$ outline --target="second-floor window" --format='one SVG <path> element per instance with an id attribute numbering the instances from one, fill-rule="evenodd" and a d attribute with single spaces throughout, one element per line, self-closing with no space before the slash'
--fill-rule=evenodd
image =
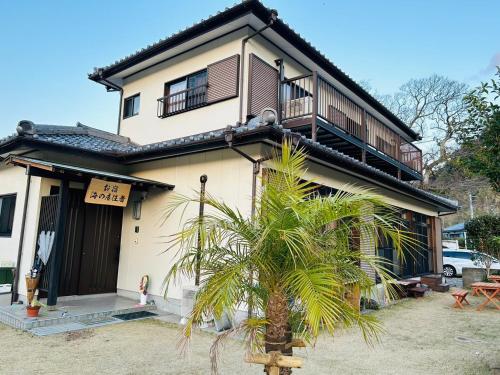
<path id="1" fill-rule="evenodd" d="M 15 208 L 16 200 L 16 194 L 10 195 L 0 196 L 0 237 L 10 237 L 12 233 L 13 224 Z"/>
<path id="2" fill-rule="evenodd" d="M 134 116 L 139 114 L 140 100 L 140 94 L 137 94 L 132 96 L 125 99 L 124 102 L 124 108 L 123 117 L 124 119 L 130 117 Z"/>
<path id="3" fill-rule="evenodd" d="M 168 115 L 202 106 L 207 103 L 207 71 L 205 68 L 204 70 L 194 73 L 172 82 L 165 84 L 165 90 L 164 113 Z"/>

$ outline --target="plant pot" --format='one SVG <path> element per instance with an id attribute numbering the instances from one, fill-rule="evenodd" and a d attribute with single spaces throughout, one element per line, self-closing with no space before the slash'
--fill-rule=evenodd
<path id="1" fill-rule="evenodd" d="M 38 317 L 40 308 L 40 306 L 31 307 L 33 306 L 27 306 L 26 308 L 27 316 L 30 317 L 35 318 L 33 317 Z"/>
<path id="2" fill-rule="evenodd" d="M 145 294 L 141 293 L 140 296 L 140 305 L 146 305 L 147 303 L 147 294 Z"/>

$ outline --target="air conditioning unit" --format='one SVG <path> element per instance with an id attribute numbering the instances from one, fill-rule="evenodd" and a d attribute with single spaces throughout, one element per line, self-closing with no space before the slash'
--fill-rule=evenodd
<path id="1" fill-rule="evenodd" d="M 283 118 L 300 117 L 307 115 L 312 113 L 313 104 L 312 97 L 308 96 L 300 98 L 294 99 L 285 102 L 283 106 Z"/>

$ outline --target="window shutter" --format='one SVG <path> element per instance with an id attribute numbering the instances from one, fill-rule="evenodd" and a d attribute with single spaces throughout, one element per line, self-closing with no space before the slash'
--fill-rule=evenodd
<path id="1" fill-rule="evenodd" d="M 255 55 L 250 53 L 249 64 L 249 81 L 248 104 L 247 114 L 255 116 L 259 115 L 264 108 L 268 107 L 278 110 L 278 95 L 279 71 Z"/>
<path id="2" fill-rule="evenodd" d="M 376 255 L 376 243 L 374 242 L 376 239 L 370 229 L 366 229 L 359 232 L 359 248 L 360 252 L 366 255 L 371 256 Z M 363 207 L 363 216 L 359 219 L 366 223 L 373 222 L 374 219 L 373 214 L 373 207 L 371 204 L 367 204 L 366 207 Z M 371 279 L 375 281 L 376 277 L 375 272 L 371 266 L 364 261 L 361 261 L 360 266 Z"/>
<path id="3" fill-rule="evenodd" d="M 238 54 L 208 65 L 207 70 L 208 87 L 207 90 L 207 103 L 211 103 L 239 96 L 238 95 L 239 81 L 239 62 L 240 56 Z"/>

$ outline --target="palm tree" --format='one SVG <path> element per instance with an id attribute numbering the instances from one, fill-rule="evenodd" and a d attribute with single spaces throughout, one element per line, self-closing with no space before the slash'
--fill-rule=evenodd
<path id="1" fill-rule="evenodd" d="M 306 342 L 312 342 L 323 329 L 332 334 L 337 327 L 359 326 L 366 341 L 376 338 L 381 326 L 372 315 L 360 314 L 359 305 L 349 303 L 344 296 L 354 284 L 367 291 L 375 284 L 364 270 L 371 267 L 379 276 L 389 297 L 391 293 L 390 281 L 391 276 L 383 259 L 364 253 L 360 247 L 360 241 L 374 248 L 379 236 L 391 239 L 400 254 L 403 235 L 393 208 L 379 196 L 368 190 L 348 186 L 349 193 L 342 191 L 322 197 L 317 192 L 318 185 L 305 179 L 306 155 L 303 150 L 294 149 L 286 139 L 279 150 L 274 150 L 269 168 L 265 169 L 261 190 L 256 198 L 256 212 L 254 217 L 248 217 L 207 193 L 203 201 L 207 210 L 205 216 L 187 219 L 181 231 L 173 235 L 168 249 L 178 249 L 177 260 L 166 276 L 165 283 L 166 288 L 177 279 L 194 278 L 198 269 L 201 280 L 192 312 L 183 331 L 186 340 L 191 336 L 193 327 L 201 323 L 209 316 L 220 318 L 223 313 L 233 315 L 237 309 L 243 309 L 250 303 L 255 313 L 236 327 L 217 338 L 211 350 L 213 372 L 217 372 L 217 358 L 220 341 L 234 333 L 244 334 L 250 350 L 278 351 L 291 356 L 291 337 L 301 338 Z M 166 217 L 190 204 L 199 204 L 201 198 L 197 197 L 176 196 L 166 210 Z M 290 374 L 290 369 L 283 369 L 282 374 Z"/>

